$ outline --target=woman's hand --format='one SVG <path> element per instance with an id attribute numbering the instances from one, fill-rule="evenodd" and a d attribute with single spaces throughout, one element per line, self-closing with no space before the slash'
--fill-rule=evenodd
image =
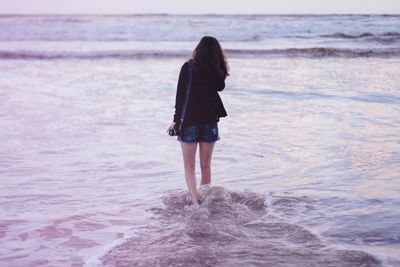
<path id="1" fill-rule="evenodd" d="M 170 130 L 174 127 L 176 123 L 174 122 L 172 122 L 172 123 L 169 127 L 166 132 L 169 133 Z"/>

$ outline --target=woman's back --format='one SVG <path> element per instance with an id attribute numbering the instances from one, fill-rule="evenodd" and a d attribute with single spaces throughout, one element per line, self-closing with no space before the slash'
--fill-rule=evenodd
<path id="1" fill-rule="evenodd" d="M 215 106 L 216 96 L 217 92 L 223 90 L 225 87 L 225 81 L 215 72 L 213 72 L 210 68 L 205 71 L 200 69 L 196 66 L 196 62 L 194 62 L 192 76 L 192 82 L 189 97 L 188 104 L 183 126 L 187 126 L 205 123 L 208 123 L 217 121 Z M 186 84 L 188 79 L 188 62 L 185 62 L 182 67 L 179 77 L 177 92 L 177 98 L 176 107 L 179 112 L 174 116 L 174 121 L 179 122 L 179 115 L 183 104 Z"/>

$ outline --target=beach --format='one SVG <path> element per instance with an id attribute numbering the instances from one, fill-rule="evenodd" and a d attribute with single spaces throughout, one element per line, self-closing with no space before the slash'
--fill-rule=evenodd
<path id="1" fill-rule="evenodd" d="M 400 87 L 400 16 L 374 15 L 293 15 L 279 16 L 257 15 L 195 15 L 69 16 L 4 16 L 0 17 L 0 137 L 2 141 L 0 147 L 0 266 L 269 266 L 292 266 L 297 264 L 313 266 L 400 266 Z M 222 197 L 210 196 L 198 211 L 191 208 L 184 176 L 180 143 L 165 132 L 172 121 L 179 70 L 203 35 L 215 36 L 226 50 L 231 74 L 226 81 L 226 87 L 220 94 L 229 115 L 219 121 L 220 140 L 215 145 L 212 166 L 212 186 L 222 187 Z M 200 183 L 200 165 L 197 157 L 196 175 Z"/>

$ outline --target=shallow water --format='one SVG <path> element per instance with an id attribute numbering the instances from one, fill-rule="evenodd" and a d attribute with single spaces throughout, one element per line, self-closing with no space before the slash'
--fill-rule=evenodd
<path id="1" fill-rule="evenodd" d="M 249 52 L 246 57 L 230 56 L 231 74 L 221 95 L 229 115 L 219 123 L 221 140 L 216 144 L 213 160 L 213 185 L 220 185 L 232 197 L 232 201 L 205 202 L 197 212 L 186 206 L 188 202 L 179 143 L 164 132 L 172 120 L 177 77 L 181 66 L 186 58 L 179 55 L 164 57 L 127 57 L 38 59 L 2 58 L 0 62 L 0 139 L 0 214 L 0 254 L 0 266 L 98 266 L 100 258 L 105 264 L 168 265 L 262 265 L 268 262 L 283 266 L 310 260 L 314 266 L 400 266 L 400 198 L 400 125 L 400 59 L 396 57 L 320 57 L 298 56 L 260 57 Z M 18 44 L 25 49 L 69 48 L 62 42 L 40 42 L 34 47 L 29 42 Z M 378 21 L 374 33 L 391 31 L 391 27 L 374 17 L 372 23 Z M 367 31 L 361 22 L 351 34 L 356 35 Z M 1 41 L 1 51 L 10 50 L 11 43 Z M 92 47 L 108 47 L 95 42 Z M 345 40 L 341 45 L 357 40 Z M 234 44 L 246 47 L 242 41 Z M 249 42 L 249 46 L 262 44 Z M 198 180 L 201 172 L 197 166 Z"/>
<path id="2" fill-rule="evenodd" d="M 164 208 L 161 199 L 170 196 L 169 190 L 185 189 L 179 143 L 164 132 L 172 118 L 176 76 L 182 61 L 177 59 L 164 61 L 153 60 L 127 61 L 110 60 L 96 61 L 17 61 L 1 61 L 1 68 L 7 70 L 7 76 L 2 77 L 2 139 L 8 141 L 1 144 L 2 188 L 1 204 L 2 214 L 2 240 L 8 245 L 1 248 L 2 261 L 13 266 L 38 265 L 80 265 L 103 251 L 111 243 L 133 229 L 163 223 L 153 216 L 152 208 Z M 251 190 L 267 197 L 271 194 L 290 196 L 301 207 L 297 200 L 304 196 L 312 202 L 313 212 L 303 212 L 304 208 L 278 207 L 277 211 L 282 224 L 289 222 L 291 227 L 307 227 L 329 240 L 328 244 L 340 244 L 346 249 L 366 250 L 383 259 L 399 255 L 399 163 L 399 96 L 397 91 L 399 62 L 395 60 L 346 60 L 346 64 L 337 60 L 284 59 L 247 61 L 231 59 L 232 75 L 227 81 L 227 87 L 221 94 L 229 116 L 220 120 L 221 140 L 216 144 L 213 161 L 213 185 L 222 185 L 229 190 Z M 284 203 L 286 198 L 276 198 Z M 252 88 L 246 87 L 252 81 Z"/>

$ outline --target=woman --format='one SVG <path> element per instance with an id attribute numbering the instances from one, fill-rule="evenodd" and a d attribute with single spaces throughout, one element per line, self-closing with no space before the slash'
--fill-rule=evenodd
<path id="1" fill-rule="evenodd" d="M 224 52 L 216 38 L 208 36 L 204 36 L 196 47 L 192 54 L 193 65 L 192 70 L 192 79 L 187 106 L 183 122 L 181 127 L 182 132 L 177 138 L 181 145 L 184 164 L 185 176 L 190 195 L 194 206 L 198 206 L 198 202 L 199 196 L 196 184 L 195 169 L 195 160 L 197 144 L 199 144 L 201 175 L 201 181 L 199 189 L 204 186 L 209 188 L 211 183 L 211 158 L 215 142 L 220 139 L 218 131 L 218 118 L 228 116 L 217 91 L 222 91 L 225 87 L 225 79 L 229 75 L 227 62 Z M 175 104 L 175 112 L 173 122 L 167 130 L 167 132 L 174 128 L 179 128 L 180 121 L 180 117 L 185 96 L 185 88 L 189 75 L 189 63 L 185 62 L 181 68 L 179 76 Z"/>

